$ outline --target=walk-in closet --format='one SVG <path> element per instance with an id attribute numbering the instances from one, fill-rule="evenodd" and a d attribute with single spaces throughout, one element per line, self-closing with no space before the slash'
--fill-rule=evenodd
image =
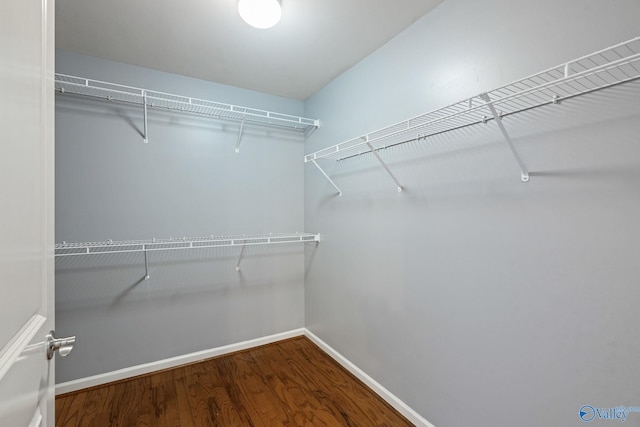
<path id="1" fill-rule="evenodd" d="M 61 427 L 106 426 L 343 426 L 498 427 L 640 425 L 640 246 L 640 3 L 636 0 L 440 0 L 418 1 L 221 0 L 84 2 L 79 0 L 5 1 L 0 7 L 0 85 L 3 90 L 0 153 L 2 211 L 0 287 L 0 425 Z"/>

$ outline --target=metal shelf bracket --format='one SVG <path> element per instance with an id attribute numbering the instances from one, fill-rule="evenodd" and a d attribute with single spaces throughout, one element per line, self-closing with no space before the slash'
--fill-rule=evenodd
<path id="1" fill-rule="evenodd" d="M 372 145 L 369 141 L 367 136 L 366 143 L 368 147 L 369 147 L 371 151 L 383 167 L 388 174 L 393 180 L 396 183 L 398 192 L 402 192 L 403 188 L 397 179 L 380 156 L 377 151 Z"/>
<path id="2" fill-rule="evenodd" d="M 320 127 L 320 123 L 319 119 L 315 119 L 313 122 L 313 125 L 308 127 L 309 128 L 305 129 L 304 134 L 305 139 L 309 137 L 312 134 Z"/>
<path id="3" fill-rule="evenodd" d="M 243 131 L 245 120 L 245 118 L 244 117 L 241 121 L 238 133 L 236 146 L 235 151 L 237 153 L 239 153 L 240 149 L 240 147 Z"/>
<path id="4" fill-rule="evenodd" d="M 239 272 L 240 270 L 240 264 L 243 257 L 245 251 L 246 245 L 243 245 L 237 262 L 236 267 L 236 271 Z"/>
<path id="5" fill-rule="evenodd" d="M 528 182 L 530 178 L 529 173 L 517 150 L 502 121 L 501 115 L 497 112 L 490 97 L 487 93 L 483 93 L 478 96 L 485 102 L 497 124 L 503 136 L 507 142 L 511 150 L 513 155 L 521 170 L 521 180 L 524 182 Z"/>
<path id="6" fill-rule="evenodd" d="M 145 280 L 149 280 L 150 278 L 149 272 L 148 253 L 145 246 L 144 252 L 145 270 L 145 274 L 144 278 Z"/>
<path id="7" fill-rule="evenodd" d="M 143 137 L 143 141 L 144 143 L 148 143 L 148 123 L 147 102 L 147 98 L 146 91 L 144 91 L 143 94 L 143 112 L 144 122 Z"/>
<path id="8" fill-rule="evenodd" d="M 322 174 L 331 184 L 338 192 L 338 196 L 342 196 L 342 192 L 340 189 L 328 175 L 316 162 L 315 160 L 311 160 L 311 161 L 318 169 Z"/>

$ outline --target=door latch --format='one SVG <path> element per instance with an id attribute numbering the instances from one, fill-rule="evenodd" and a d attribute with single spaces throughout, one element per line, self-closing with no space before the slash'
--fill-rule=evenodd
<path id="1" fill-rule="evenodd" d="M 58 351 L 59 355 L 63 357 L 67 356 L 72 350 L 76 340 L 75 336 L 64 338 L 55 338 L 55 332 L 51 331 L 47 336 L 47 359 L 50 360 L 54 357 L 55 352 Z"/>

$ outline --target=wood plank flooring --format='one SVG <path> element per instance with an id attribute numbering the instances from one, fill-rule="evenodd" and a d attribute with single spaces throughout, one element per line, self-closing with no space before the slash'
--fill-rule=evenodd
<path id="1" fill-rule="evenodd" d="M 304 336 L 272 344 L 214 358 L 201 362 L 59 396 L 56 399 L 56 427 L 109 427 L 114 426 L 167 427 L 216 426 L 220 427 L 263 426 L 379 426 L 400 427 L 412 424 Z"/>

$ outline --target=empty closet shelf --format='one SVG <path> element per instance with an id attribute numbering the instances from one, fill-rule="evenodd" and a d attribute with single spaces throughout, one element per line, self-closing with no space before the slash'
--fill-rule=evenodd
<path id="1" fill-rule="evenodd" d="M 304 132 L 309 132 L 319 126 L 319 120 L 270 111 L 184 96 L 117 84 L 113 83 L 56 73 L 55 78 L 55 90 L 63 94 L 74 94 L 111 101 L 125 102 L 151 108 L 155 108 L 207 116 L 232 121 L 271 127 L 275 127 Z"/>
<path id="2" fill-rule="evenodd" d="M 490 121 L 494 122 L 508 144 L 521 171 L 521 181 L 529 181 L 529 173 L 525 164 L 503 123 L 504 117 L 546 105 L 559 103 L 564 100 L 576 97 L 614 86 L 640 79 L 640 36 L 627 41 L 573 60 L 506 85 L 450 105 L 403 121 L 306 155 L 303 162 L 312 162 L 341 196 L 342 191 L 317 162 L 320 159 L 344 160 L 361 154 L 372 153 L 396 184 L 398 191 L 402 191 L 403 187 L 379 153 L 380 151 L 403 144 L 416 141 L 423 141 L 432 136 Z"/>
<path id="3" fill-rule="evenodd" d="M 253 235 L 213 236 L 203 237 L 191 237 L 142 240 L 113 241 L 72 243 L 64 242 L 55 245 L 55 257 L 100 254 L 161 251 L 207 248 L 258 245 L 268 245 L 290 243 L 320 242 L 320 234 L 304 233 L 283 234 Z"/>
<path id="4" fill-rule="evenodd" d="M 317 151 L 304 156 L 304 161 L 309 162 L 322 158 L 330 158 L 336 160 L 372 151 L 381 149 L 468 126 L 493 120 L 488 104 L 496 108 L 500 117 L 506 116 L 541 106 L 560 102 L 567 99 L 635 80 L 640 78 L 640 36 L 630 40 L 559 65 L 509 84 L 430 112 L 406 120 Z"/>

